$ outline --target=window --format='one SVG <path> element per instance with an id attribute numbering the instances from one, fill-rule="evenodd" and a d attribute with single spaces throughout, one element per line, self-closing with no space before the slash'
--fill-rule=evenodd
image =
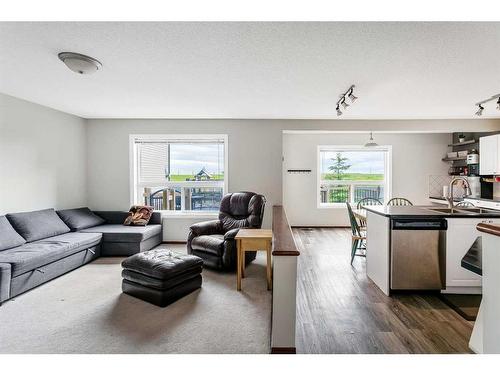
<path id="1" fill-rule="evenodd" d="M 133 182 L 132 191 L 132 198 L 133 204 L 140 204 L 151 205 L 157 210 L 165 210 L 173 213 L 188 212 L 218 212 L 221 199 L 227 189 L 227 135 L 175 135 L 170 136 L 162 135 L 144 135 L 142 136 L 131 136 L 131 153 L 133 157 L 131 176 Z"/>
<path id="2" fill-rule="evenodd" d="M 390 147 L 379 147 L 371 149 L 359 146 L 319 146 L 319 194 L 318 199 L 320 207 L 334 207 L 348 202 L 354 205 L 363 198 L 377 198 L 383 203 L 390 198 L 390 167 L 391 151 Z"/>

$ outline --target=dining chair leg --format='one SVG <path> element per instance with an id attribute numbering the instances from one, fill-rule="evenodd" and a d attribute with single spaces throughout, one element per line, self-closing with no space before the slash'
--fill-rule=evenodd
<path id="1" fill-rule="evenodd" d="M 351 258 L 351 266 L 352 264 L 358 247 L 358 240 L 354 239 L 352 241 Z"/>

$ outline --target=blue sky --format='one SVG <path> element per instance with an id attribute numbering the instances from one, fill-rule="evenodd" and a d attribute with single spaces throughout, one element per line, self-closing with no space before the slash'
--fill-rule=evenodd
<path id="1" fill-rule="evenodd" d="M 342 156 L 348 158 L 347 164 L 351 165 L 350 169 L 345 172 L 350 173 L 364 173 L 377 174 L 384 173 L 384 152 L 366 151 L 358 151 L 354 152 L 341 152 Z M 322 166 L 322 173 L 329 173 L 328 168 L 334 163 L 330 159 L 336 157 L 337 151 L 322 152 L 322 158 L 321 162 Z"/>
<path id="2" fill-rule="evenodd" d="M 171 144 L 171 174 L 197 174 L 204 166 L 209 173 L 222 173 L 224 169 L 224 144 Z"/>

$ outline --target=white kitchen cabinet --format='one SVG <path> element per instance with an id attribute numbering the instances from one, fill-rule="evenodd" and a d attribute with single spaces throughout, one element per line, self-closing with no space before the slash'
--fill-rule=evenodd
<path id="1" fill-rule="evenodd" d="M 495 175 L 500 174 L 500 134 L 496 134 L 498 135 L 493 135 L 484 137 L 480 137 L 479 141 L 480 153 L 480 175 Z"/>
<path id="2" fill-rule="evenodd" d="M 468 270 L 464 269 L 461 265 L 461 261 L 474 242 L 481 234 L 476 228 L 477 224 L 483 222 L 500 224 L 500 219 L 479 219 L 457 218 L 447 218 L 448 228 L 446 236 L 446 289 L 442 293 L 453 293 L 476 294 L 481 293 L 482 280 L 480 276 Z"/>

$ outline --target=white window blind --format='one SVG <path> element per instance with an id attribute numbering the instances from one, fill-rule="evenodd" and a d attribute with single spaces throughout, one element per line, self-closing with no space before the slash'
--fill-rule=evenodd
<path id="1" fill-rule="evenodd" d="M 138 179 L 140 184 L 155 183 L 169 180 L 167 179 L 169 172 L 169 143 L 143 142 L 137 143 L 138 167 Z"/>

